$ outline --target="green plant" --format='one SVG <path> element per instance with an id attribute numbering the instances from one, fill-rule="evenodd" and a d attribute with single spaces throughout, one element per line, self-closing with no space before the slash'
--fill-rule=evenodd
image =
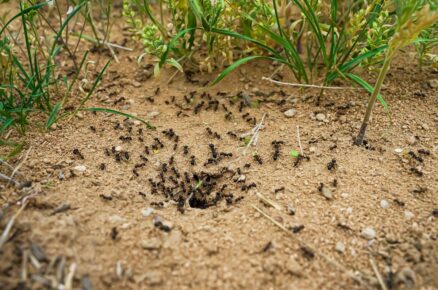
<path id="1" fill-rule="evenodd" d="M 88 58 L 88 51 L 76 62 L 78 42 L 83 38 L 81 33 L 72 51 L 68 40 L 70 30 L 81 16 L 81 11 L 89 5 L 89 0 L 80 0 L 75 6 L 71 8 L 65 16 L 61 15 L 57 2 L 43 2 L 36 4 L 32 1 L 20 3 L 20 12 L 7 21 L 0 20 L 0 121 L 0 136 L 9 128 L 15 128 L 19 133 L 24 134 L 28 125 L 30 116 L 46 116 L 44 127 L 48 129 L 57 121 L 81 110 L 103 111 L 133 118 L 133 116 L 109 109 L 99 108 L 84 108 L 85 103 L 89 100 L 97 86 L 100 82 L 110 62 L 106 62 L 94 81 L 90 82 L 90 86 L 84 96 L 74 100 L 69 97 L 79 92 L 78 80 L 83 79 L 84 72 Z M 72 59 L 74 70 L 71 78 L 68 77 L 59 65 L 59 58 L 67 55 Z M 13 35 L 10 24 L 18 20 L 22 31 L 14 32 L 23 36 L 23 46 Z M 54 9 L 58 10 L 59 20 L 59 26 L 53 26 L 53 21 L 47 21 Z M 43 7 L 51 3 L 55 6 L 50 9 L 43 11 Z M 46 35 L 44 28 L 49 28 L 53 35 Z M 75 109 L 69 110 L 62 109 L 67 105 Z M 153 128 L 150 124 L 142 120 L 141 121 Z M 45 24 L 42 30 L 40 24 Z M 104 13 L 109 13 L 109 9 Z"/>
<path id="2" fill-rule="evenodd" d="M 355 145 L 362 145 L 374 105 L 390 65 L 397 51 L 410 44 L 416 41 L 421 32 L 429 27 L 438 21 L 438 10 L 431 10 L 430 6 L 428 5 L 421 6 L 422 3 L 417 3 L 420 1 L 408 0 L 402 1 L 395 1 L 397 16 L 397 21 L 395 29 L 395 33 L 389 42 L 388 47 L 385 53 L 385 58 L 372 93 L 368 101 L 367 109 L 358 135 L 355 141 Z"/>
<path id="3" fill-rule="evenodd" d="M 367 36 L 367 29 L 373 26 L 377 16 L 381 11 L 380 1 L 373 1 L 362 13 L 354 28 L 349 27 L 344 17 L 339 14 L 338 1 L 332 0 L 329 4 L 329 13 L 324 13 L 326 6 L 323 2 L 303 0 L 294 0 L 289 3 L 298 9 L 301 17 L 285 28 L 276 1 L 272 1 L 272 11 L 275 21 L 275 27 L 267 26 L 246 15 L 253 23 L 266 34 L 270 41 L 260 40 L 227 30 L 215 31 L 218 33 L 248 41 L 264 50 L 267 54 L 248 56 L 237 61 L 221 73 L 211 84 L 216 84 L 237 67 L 249 61 L 260 58 L 269 59 L 285 65 L 289 68 L 298 81 L 304 83 L 312 83 L 317 79 L 321 80 L 323 86 L 330 85 L 337 77 L 346 78 L 356 82 L 359 78 L 361 86 L 365 81 L 352 74 L 353 69 L 368 59 L 380 53 L 385 49 L 385 45 L 378 46 L 363 52 L 360 49 L 360 44 Z M 350 14 L 357 4 L 353 1 L 348 1 L 342 10 Z"/>

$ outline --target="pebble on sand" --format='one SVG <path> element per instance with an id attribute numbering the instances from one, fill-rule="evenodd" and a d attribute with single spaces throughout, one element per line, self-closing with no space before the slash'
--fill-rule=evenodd
<path id="1" fill-rule="evenodd" d="M 366 239 L 369 240 L 371 240 L 375 238 L 376 234 L 375 230 L 373 228 L 369 227 L 368 227 L 364 229 L 363 229 L 361 233 L 361 236 Z"/>

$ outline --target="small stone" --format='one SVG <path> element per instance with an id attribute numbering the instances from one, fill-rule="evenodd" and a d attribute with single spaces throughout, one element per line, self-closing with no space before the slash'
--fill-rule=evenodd
<path id="1" fill-rule="evenodd" d="M 347 214 L 351 215 L 353 212 L 353 210 L 350 206 L 349 209 L 348 207 L 346 211 L 347 213 Z"/>
<path id="2" fill-rule="evenodd" d="M 147 217 L 151 215 L 154 211 L 154 209 L 152 208 L 147 208 L 142 210 L 142 215 L 145 217 Z"/>
<path id="3" fill-rule="evenodd" d="M 142 241 L 141 243 L 141 247 L 146 250 L 153 251 L 151 250 L 156 250 L 160 249 L 162 243 L 161 242 L 158 238 L 150 238 L 150 239 Z"/>
<path id="4" fill-rule="evenodd" d="M 333 198 L 333 194 L 331 190 L 325 186 L 323 185 L 320 189 L 321 194 L 327 199 L 330 200 Z"/>
<path id="5" fill-rule="evenodd" d="M 346 248 L 344 243 L 342 242 L 337 242 L 335 248 L 336 251 L 340 253 L 344 253 Z"/>
<path id="6" fill-rule="evenodd" d="M 405 218 L 408 220 L 412 219 L 414 216 L 414 214 L 410 211 L 405 211 L 404 214 Z"/>
<path id="7" fill-rule="evenodd" d="M 402 153 L 403 151 L 403 149 L 401 148 L 398 148 L 394 149 L 394 152 L 398 154 Z"/>
<path id="8" fill-rule="evenodd" d="M 316 120 L 317 120 L 321 122 L 324 122 L 326 120 L 326 116 L 322 113 L 319 113 L 315 116 Z"/>
<path id="9" fill-rule="evenodd" d="M 433 79 L 428 81 L 428 85 L 432 88 L 438 88 L 438 79 Z"/>
<path id="10" fill-rule="evenodd" d="M 372 228 L 368 227 L 364 229 L 363 229 L 361 233 L 361 236 L 366 239 L 369 240 L 371 240 L 375 238 L 376 234 L 375 230 Z"/>
<path id="11" fill-rule="evenodd" d="M 294 109 L 290 109 L 286 111 L 285 110 L 284 114 L 287 118 L 291 118 L 295 116 L 296 112 L 296 110 Z"/>
<path id="12" fill-rule="evenodd" d="M 154 118 L 158 116 L 159 114 L 160 116 L 160 112 L 156 111 L 152 111 L 147 114 L 148 118 Z"/>
<path id="13" fill-rule="evenodd" d="M 244 182 L 246 180 L 246 176 L 244 175 L 240 175 L 238 179 L 236 180 L 239 182 Z"/>
<path id="14" fill-rule="evenodd" d="M 135 88 L 137 88 L 141 87 L 141 83 L 137 81 L 133 81 L 132 84 Z"/>
<path id="15" fill-rule="evenodd" d="M 120 146 L 116 146 L 115 149 L 116 152 L 121 152 L 122 151 L 122 147 Z"/>
<path id="16" fill-rule="evenodd" d="M 430 128 L 426 123 L 424 123 L 421 125 L 422 129 L 427 130 L 431 129 Z"/>
<path id="17" fill-rule="evenodd" d="M 82 173 L 86 171 L 87 170 L 86 166 L 82 165 L 77 165 L 79 166 L 76 166 L 72 169 L 78 173 Z"/>
<path id="18" fill-rule="evenodd" d="M 290 257 L 287 262 L 286 264 L 286 268 L 289 273 L 295 276 L 302 276 L 302 269 L 301 265 L 297 262 L 295 258 L 291 257 Z"/>
<path id="19" fill-rule="evenodd" d="M 417 142 L 417 140 L 415 136 L 413 135 L 411 136 L 407 139 L 408 144 L 411 145 L 411 146 L 416 144 Z"/>
<path id="20" fill-rule="evenodd" d="M 389 207 L 389 204 L 387 200 L 384 199 L 380 201 L 380 205 L 382 209 L 385 209 Z"/>
<path id="21" fill-rule="evenodd" d="M 76 112 L 76 117 L 80 119 L 83 119 L 84 117 L 83 113 L 79 112 L 77 114 Z"/>

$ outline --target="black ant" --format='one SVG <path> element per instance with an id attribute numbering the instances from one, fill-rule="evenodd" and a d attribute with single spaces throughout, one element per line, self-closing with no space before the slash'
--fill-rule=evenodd
<path id="1" fill-rule="evenodd" d="M 111 231 L 111 236 L 112 240 L 116 240 L 118 235 L 118 232 L 117 227 L 113 227 Z"/>
<path id="2" fill-rule="evenodd" d="M 164 146 L 164 144 L 158 139 L 160 138 L 154 138 L 156 144 L 161 148 L 165 147 Z"/>
<path id="3" fill-rule="evenodd" d="M 235 138 L 239 137 L 234 133 L 235 132 L 229 131 L 227 132 L 227 133 L 230 137 Z"/>
<path id="4" fill-rule="evenodd" d="M 330 171 L 331 171 L 337 167 L 337 163 L 336 159 L 332 159 L 327 165 L 327 169 Z"/>
<path id="5" fill-rule="evenodd" d="M 150 96 L 145 99 L 147 100 L 151 103 L 154 103 L 155 100 L 154 97 Z"/>
<path id="6" fill-rule="evenodd" d="M 189 153 L 189 147 L 186 145 L 184 145 L 183 148 L 183 154 L 186 155 Z"/>
<path id="7" fill-rule="evenodd" d="M 232 120 L 232 114 L 233 113 L 229 112 L 225 115 L 225 119 L 229 121 Z"/>
<path id="8" fill-rule="evenodd" d="M 128 142 L 132 140 L 132 137 L 128 136 L 120 136 L 119 139 L 120 140 L 123 142 Z"/>
<path id="9" fill-rule="evenodd" d="M 252 182 L 254 183 L 252 183 L 248 185 L 243 185 L 241 188 L 242 191 L 247 191 L 252 188 L 255 187 L 257 187 L 256 183 Z"/>
<path id="10" fill-rule="evenodd" d="M 96 128 L 93 126 L 91 126 L 89 127 L 92 132 L 96 133 Z"/>
<path id="11" fill-rule="evenodd" d="M 102 172 L 103 171 L 106 169 L 106 165 L 103 163 L 102 162 L 99 166 L 99 168 Z"/>
<path id="12" fill-rule="evenodd" d="M 213 158 L 217 158 L 217 151 L 214 145 L 215 144 L 211 144 L 210 142 L 209 147 L 211 151 L 211 155 L 212 153 Z"/>
<path id="13" fill-rule="evenodd" d="M 423 162 L 423 159 L 421 157 L 416 155 L 413 151 L 409 151 L 408 153 L 412 158 L 421 163 Z"/>
<path id="14" fill-rule="evenodd" d="M 425 155 L 430 155 L 430 151 L 425 149 L 419 149 L 416 151 L 420 154 Z"/>
<path id="15" fill-rule="evenodd" d="M 79 157 L 81 159 L 85 159 L 81 152 L 80 153 L 79 149 L 75 148 L 73 151 L 73 153 L 74 155 Z"/>
<path id="16" fill-rule="evenodd" d="M 285 188 L 284 186 L 281 187 L 274 190 L 274 193 L 284 192 Z"/>
<path id="17" fill-rule="evenodd" d="M 423 172 L 422 172 L 416 168 L 415 167 L 411 167 L 413 168 L 410 168 L 410 171 L 419 177 L 422 177 L 423 176 Z"/>
<path id="18" fill-rule="evenodd" d="M 99 195 L 102 199 L 110 201 L 114 198 L 110 195 L 101 194 Z"/>
<path id="19" fill-rule="evenodd" d="M 305 227 L 304 225 L 300 225 L 292 227 L 292 232 L 294 233 L 298 233 L 302 231 Z"/>
<path id="20" fill-rule="evenodd" d="M 194 165 L 192 166 L 196 165 L 196 161 L 195 156 L 192 155 L 190 158 L 191 158 L 191 162 L 190 160 L 191 165 Z"/>
<path id="21" fill-rule="evenodd" d="M 249 169 L 251 166 L 251 164 L 250 163 L 246 163 L 244 166 L 245 169 Z"/>
<path id="22" fill-rule="evenodd" d="M 274 140 L 273 142 L 272 140 L 272 145 L 274 146 L 274 150 L 273 159 L 274 161 L 278 160 L 280 153 L 280 145 L 284 144 L 284 142 L 282 141 L 278 141 Z"/>
<path id="23" fill-rule="evenodd" d="M 154 93 L 155 97 L 156 96 L 160 93 L 160 87 L 157 87 Z"/>
<path id="24" fill-rule="evenodd" d="M 253 156 L 256 161 L 261 165 L 263 164 L 263 161 L 261 157 L 259 157 L 261 156 L 257 154 L 253 154 L 255 155 Z"/>
<path id="25" fill-rule="evenodd" d="M 147 147 L 146 145 L 144 150 L 147 155 L 150 155 L 150 151 L 148 145 Z"/>

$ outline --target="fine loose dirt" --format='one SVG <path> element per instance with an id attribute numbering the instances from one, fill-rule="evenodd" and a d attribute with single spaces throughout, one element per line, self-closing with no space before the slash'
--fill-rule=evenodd
<path id="1" fill-rule="evenodd" d="M 352 145 L 363 115 L 367 93 L 361 90 L 326 91 L 319 106 L 314 105 L 320 90 L 302 90 L 274 85 L 260 79 L 273 73 L 269 63 L 257 62 L 238 69 L 216 87 L 206 89 L 205 84 L 215 76 L 200 73 L 178 74 L 167 84 L 174 71 L 164 70 L 158 79 L 150 77 L 153 67 L 136 65 L 134 53 L 119 53 L 120 63 L 112 63 L 90 106 L 113 108 L 149 120 L 156 130 L 149 129 L 142 123 L 106 113 L 82 112 L 77 116 L 62 121 L 49 131 L 30 130 L 24 150 L 14 161 L 18 163 L 29 152 L 17 176 L 21 181 L 32 180 L 32 187 L 21 190 L 1 184 L 0 201 L 2 205 L 10 204 L 11 209 L 1 220 L 3 227 L 20 206 L 16 202 L 27 196 L 28 204 L 16 220 L 11 236 L 0 252 L 0 289 L 24 289 L 24 285 L 33 289 L 61 281 L 70 281 L 74 289 L 144 289 L 367 289 L 379 289 L 378 274 L 391 289 L 438 289 L 438 236 L 437 87 L 438 72 L 430 68 L 420 72 L 405 52 L 393 66 L 382 92 L 391 108 L 392 127 L 381 105 L 377 106 L 369 128 L 366 148 Z M 240 138 L 259 124 L 264 118 L 256 145 L 248 147 L 244 156 L 246 138 Z M 300 152 L 300 142 L 305 158 L 290 156 L 291 149 Z M 23 256 L 31 258 L 23 275 Z M 119 34 L 114 41 L 121 43 L 124 36 Z M 72 280 L 67 276 L 76 266 Z M 127 46 L 140 48 L 131 41 Z M 362 284 L 351 277 L 360 277 Z"/>

